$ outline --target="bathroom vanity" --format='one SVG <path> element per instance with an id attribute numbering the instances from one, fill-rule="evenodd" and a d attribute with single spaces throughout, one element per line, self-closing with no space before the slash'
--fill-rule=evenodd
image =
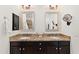
<path id="1" fill-rule="evenodd" d="M 70 54 L 70 41 L 71 37 L 63 34 L 20 34 L 10 37 L 10 54 Z"/>

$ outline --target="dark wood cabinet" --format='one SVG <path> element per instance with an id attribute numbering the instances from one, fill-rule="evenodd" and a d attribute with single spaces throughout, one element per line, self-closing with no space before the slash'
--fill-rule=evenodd
<path id="1" fill-rule="evenodd" d="M 18 41 L 20 42 L 16 41 L 14 41 L 12 42 L 11 40 L 10 45 L 10 53 L 13 54 L 69 54 L 70 52 L 70 41 Z"/>

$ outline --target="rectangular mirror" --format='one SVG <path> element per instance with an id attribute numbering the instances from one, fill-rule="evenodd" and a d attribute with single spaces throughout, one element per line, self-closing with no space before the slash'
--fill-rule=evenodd
<path id="1" fill-rule="evenodd" d="M 34 12 L 27 12 L 23 14 L 23 29 L 26 31 L 33 31 L 34 29 L 34 22 L 35 16 Z"/>
<path id="2" fill-rule="evenodd" d="M 58 31 L 58 13 L 56 12 L 46 12 L 45 15 L 46 27 L 46 31 Z"/>

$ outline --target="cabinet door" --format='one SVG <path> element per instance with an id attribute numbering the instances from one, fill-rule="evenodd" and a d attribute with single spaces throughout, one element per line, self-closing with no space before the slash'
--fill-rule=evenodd
<path id="1" fill-rule="evenodd" d="M 27 47 L 23 47 L 22 50 L 22 54 L 33 54 L 33 48 L 28 46 Z"/>
<path id="2" fill-rule="evenodd" d="M 11 47 L 10 50 L 10 54 L 21 54 L 21 48 L 19 47 Z"/>
<path id="3" fill-rule="evenodd" d="M 36 50 L 36 48 L 34 48 L 34 46 L 33 42 L 23 42 L 22 49 L 22 53 L 25 54 L 32 54 L 36 52 L 33 50 Z"/>
<path id="4" fill-rule="evenodd" d="M 45 47 L 43 46 L 44 47 L 39 47 L 40 54 L 46 54 L 47 50 L 46 45 Z"/>
<path id="5" fill-rule="evenodd" d="M 35 46 L 32 47 L 33 51 L 32 53 L 35 54 L 40 54 L 41 52 L 41 50 L 42 48 Z"/>
<path id="6" fill-rule="evenodd" d="M 42 46 L 38 47 L 33 47 L 33 53 L 36 54 L 46 54 L 46 47 L 40 47 Z"/>
<path id="7" fill-rule="evenodd" d="M 47 54 L 58 54 L 58 47 L 54 46 L 47 46 Z"/>
<path id="8" fill-rule="evenodd" d="M 21 54 L 22 48 L 21 44 L 22 46 L 22 43 L 21 42 L 13 41 L 11 41 L 10 44 L 10 53 L 13 54 Z"/>
<path id="9" fill-rule="evenodd" d="M 60 47 L 59 48 L 59 53 L 62 54 L 70 54 L 70 47 L 68 46 L 62 46 Z"/>
<path id="10" fill-rule="evenodd" d="M 58 52 L 58 41 L 51 41 L 53 42 L 48 42 L 47 47 L 47 54 L 57 54 Z"/>
<path id="11" fill-rule="evenodd" d="M 70 41 L 59 41 L 59 53 L 62 54 L 70 54 Z"/>

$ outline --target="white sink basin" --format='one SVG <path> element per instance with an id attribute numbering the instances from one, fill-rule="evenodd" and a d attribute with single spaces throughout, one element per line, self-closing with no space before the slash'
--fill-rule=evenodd
<path id="1" fill-rule="evenodd" d="M 52 39 L 61 39 L 58 37 L 49 37 Z"/>
<path id="2" fill-rule="evenodd" d="M 23 40 L 30 39 L 30 37 L 21 37 L 20 40 Z"/>

